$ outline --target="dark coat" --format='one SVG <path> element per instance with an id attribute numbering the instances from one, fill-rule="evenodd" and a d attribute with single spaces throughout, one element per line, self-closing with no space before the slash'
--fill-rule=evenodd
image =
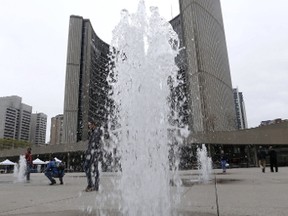
<path id="1" fill-rule="evenodd" d="M 260 149 L 257 154 L 259 160 L 266 160 L 266 155 L 267 155 L 265 150 L 264 149 Z"/>
<path id="2" fill-rule="evenodd" d="M 223 161 L 227 161 L 228 159 L 227 155 L 225 153 L 221 153 L 220 156 L 220 160 Z"/>
<path id="3" fill-rule="evenodd" d="M 86 160 L 89 160 L 93 158 L 97 158 L 99 159 L 102 154 L 102 144 L 101 140 L 102 132 L 100 128 L 95 128 L 93 131 L 92 129 L 89 138 L 88 147 L 85 153 Z"/>
<path id="4" fill-rule="evenodd" d="M 276 161 L 277 159 L 277 153 L 274 149 L 270 149 L 269 151 L 270 161 Z"/>

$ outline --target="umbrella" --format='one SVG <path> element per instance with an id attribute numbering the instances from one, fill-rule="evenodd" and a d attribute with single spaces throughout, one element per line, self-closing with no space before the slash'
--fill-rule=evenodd
<path id="1" fill-rule="evenodd" d="M 0 165 L 13 165 L 17 164 L 13 162 L 8 159 L 5 160 L 1 162 L 0 161 Z"/>
<path id="2" fill-rule="evenodd" d="M 33 159 L 33 164 L 38 165 L 40 165 L 47 164 L 47 163 L 38 158 L 34 160 Z"/>

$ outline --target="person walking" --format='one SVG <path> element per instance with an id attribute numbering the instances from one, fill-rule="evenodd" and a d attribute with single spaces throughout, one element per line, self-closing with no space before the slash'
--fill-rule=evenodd
<path id="1" fill-rule="evenodd" d="M 223 173 L 226 173 L 226 168 L 228 167 L 226 167 L 228 159 L 226 154 L 225 154 L 224 150 L 221 150 L 220 157 L 221 166 Z"/>
<path id="2" fill-rule="evenodd" d="M 26 180 L 29 181 L 30 181 L 30 174 L 32 170 L 33 166 L 32 154 L 32 150 L 29 146 L 29 148 L 27 148 L 27 150 L 25 154 L 26 164 Z"/>
<path id="3" fill-rule="evenodd" d="M 86 174 L 88 184 L 85 190 L 86 192 L 97 191 L 99 190 L 99 181 L 100 175 L 98 167 L 98 163 L 101 159 L 102 155 L 102 146 L 101 139 L 102 133 L 100 127 L 93 121 L 88 122 L 88 127 L 90 131 L 89 136 L 88 147 L 85 153 L 84 170 Z M 92 174 L 92 170 L 95 175 L 95 179 L 93 183 Z"/>
<path id="4" fill-rule="evenodd" d="M 278 172 L 278 168 L 277 157 L 277 153 L 273 147 L 271 146 L 269 147 L 269 151 L 268 153 L 270 157 L 270 171 L 273 172 L 274 172 L 274 166 L 275 168 L 275 172 Z"/>
<path id="5" fill-rule="evenodd" d="M 259 165 L 263 173 L 265 173 L 266 161 L 266 151 L 261 147 L 263 146 L 259 146 L 259 149 L 257 155 L 259 163 Z"/>

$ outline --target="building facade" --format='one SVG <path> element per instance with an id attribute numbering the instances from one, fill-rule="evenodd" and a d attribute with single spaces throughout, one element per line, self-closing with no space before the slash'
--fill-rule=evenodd
<path id="1" fill-rule="evenodd" d="M 175 60 L 175 62 L 179 69 L 177 76 L 177 78 L 181 80 L 178 85 L 175 89 L 171 88 L 172 96 L 173 100 L 171 100 L 176 102 L 174 109 L 178 111 L 179 121 L 178 119 L 177 126 L 180 126 L 189 125 L 189 119 L 191 120 L 189 109 L 190 109 L 188 105 L 188 99 L 190 96 L 189 91 L 187 87 L 187 73 L 188 69 L 187 62 L 187 57 L 184 43 L 183 38 L 183 33 L 181 16 L 179 15 L 178 15 L 170 21 L 171 26 L 172 26 L 174 31 L 178 34 L 180 45 L 180 50 L 178 55 Z M 192 125 L 190 125 L 190 128 L 192 128 Z"/>
<path id="2" fill-rule="evenodd" d="M 261 122 L 259 126 L 259 127 L 271 125 L 275 125 L 283 123 L 287 123 L 288 121 L 288 119 L 277 118 L 277 119 L 270 120 L 266 120 L 262 121 Z"/>
<path id="3" fill-rule="evenodd" d="M 0 97 L 0 138 L 7 138 L 25 141 L 29 141 L 30 137 L 30 126 L 31 120 L 32 106 L 27 105 L 23 103 L 22 102 L 22 98 L 18 96 L 8 96 L 6 97 Z"/>
<path id="4" fill-rule="evenodd" d="M 188 124 L 192 132 L 220 131 L 235 130 L 236 128 L 235 108 L 233 98 L 233 93 L 225 35 L 220 2 L 219 0 L 180 0 L 180 15 L 169 22 L 180 37 L 181 46 L 185 49 L 180 53 L 181 59 L 176 60 L 182 75 L 180 78 L 184 80 L 185 85 L 183 88 L 185 92 L 187 102 L 184 105 L 187 111 L 183 114 L 187 116 Z"/>
<path id="5" fill-rule="evenodd" d="M 233 89 L 234 99 L 235 107 L 236 111 L 237 127 L 239 129 L 247 129 L 248 127 L 247 118 L 246 114 L 245 105 L 242 92 L 239 92 L 237 87 Z"/>
<path id="6" fill-rule="evenodd" d="M 63 128 L 63 122 L 64 116 L 61 114 L 60 114 L 56 116 L 51 118 L 50 138 L 50 142 L 49 144 L 53 145 L 62 143 Z"/>
<path id="7" fill-rule="evenodd" d="M 30 142 L 34 145 L 41 145 L 45 144 L 46 138 L 47 120 L 47 115 L 43 113 L 32 113 L 31 118 L 31 127 L 30 138 Z"/>
<path id="8" fill-rule="evenodd" d="M 63 142 L 64 143 L 75 143 L 82 140 L 87 140 L 88 136 L 88 130 L 87 126 L 89 121 L 92 120 L 101 126 L 105 126 L 108 116 L 106 105 L 108 98 L 108 83 L 106 80 L 108 74 L 107 65 L 108 61 L 109 45 L 102 41 L 96 34 L 89 20 L 78 16 L 71 16 L 69 25 L 68 48 L 67 53 L 66 76 L 65 86 L 64 105 Z"/>
<path id="9" fill-rule="evenodd" d="M 180 101 L 181 107 L 179 108 L 180 118 L 178 125 L 189 125 L 191 132 L 225 131 L 236 130 L 236 115 L 233 97 L 233 92 L 229 66 L 225 35 L 220 2 L 219 0 L 180 0 L 180 14 L 172 20 L 170 22 L 175 31 L 178 33 L 182 49 L 179 56 L 175 59 L 179 68 L 178 77 L 184 81 L 172 92 L 172 96 L 178 99 L 174 101 Z M 64 105 L 63 143 L 74 143 L 82 140 L 86 140 L 88 136 L 87 122 L 92 118 L 102 126 L 105 126 L 108 113 L 107 109 L 108 97 L 108 84 L 106 80 L 108 74 L 107 65 L 108 61 L 109 45 L 102 41 L 96 34 L 92 27 L 90 21 L 79 16 L 71 16 L 70 19 L 68 43 Z"/>

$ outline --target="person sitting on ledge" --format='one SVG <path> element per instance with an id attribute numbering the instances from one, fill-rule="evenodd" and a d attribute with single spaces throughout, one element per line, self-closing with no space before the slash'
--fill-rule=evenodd
<path id="1" fill-rule="evenodd" d="M 65 173 L 64 172 L 64 165 L 61 163 L 57 163 L 54 158 L 51 158 L 46 168 L 44 173 L 47 178 L 51 181 L 50 185 L 52 185 L 56 184 L 56 180 L 53 178 L 59 178 L 60 184 L 63 184 L 63 177 Z"/>

